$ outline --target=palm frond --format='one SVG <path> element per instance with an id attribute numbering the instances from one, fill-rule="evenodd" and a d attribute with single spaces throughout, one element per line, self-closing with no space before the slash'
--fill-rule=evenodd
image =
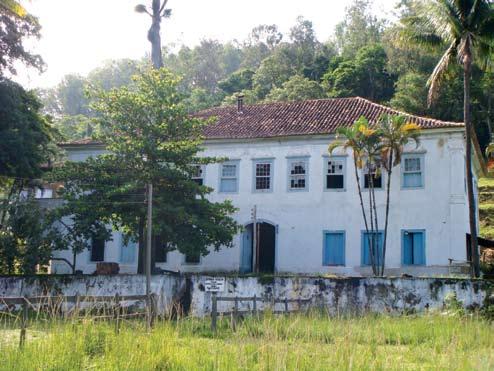
<path id="1" fill-rule="evenodd" d="M 437 99 L 439 92 L 441 83 L 451 64 L 451 63 L 455 58 L 457 54 L 457 43 L 453 42 L 446 51 L 441 58 L 428 80 L 427 85 L 429 86 L 428 99 L 428 106 L 430 107 L 433 102 Z"/>
<path id="2" fill-rule="evenodd" d="M 26 17 L 27 13 L 27 12 L 25 8 L 18 2 L 13 0 L 0 0 L 0 7 L 20 18 Z"/>

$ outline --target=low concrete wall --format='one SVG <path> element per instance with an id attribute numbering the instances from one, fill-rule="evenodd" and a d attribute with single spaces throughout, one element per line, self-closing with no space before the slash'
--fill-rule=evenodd
<path id="1" fill-rule="evenodd" d="M 226 290 L 218 295 L 229 297 L 250 297 L 254 295 L 266 301 L 258 303 L 258 309 L 271 307 L 271 302 L 274 298 L 311 299 L 310 305 L 327 309 L 331 314 L 341 313 L 388 312 L 419 311 L 442 307 L 447 294 L 454 292 L 466 308 L 483 307 L 486 298 L 494 294 L 494 282 L 490 281 L 442 278 L 328 278 L 299 276 L 293 277 L 226 277 Z M 0 304 L 3 297 L 54 295 L 116 295 L 139 295 L 145 293 L 145 275 L 115 275 L 113 276 L 45 276 L 23 277 L 0 277 Z M 173 298 L 180 297 L 185 308 L 191 315 L 200 317 L 209 314 L 211 310 L 211 293 L 205 292 L 204 285 L 207 275 L 154 275 L 152 279 L 151 286 L 152 292 L 158 295 L 158 309 L 160 313 L 169 310 Z M 218 302 L 218 311 L 233 311 L 233 302 Z M 242 302 L 239 310 L 251 309 L 252 302 Z M 288 309 L 298 309 L 297 303 L 291 303 Z M 275 310 L 283 310 L 283 304 L 277 304 Z"/>
<path id="2" fill-rule="evenodd" d="M 8 297 L 58 295 L 72 296 L 77 294 L 81 295 L 98 296 L 111 296 L 117 293 L 120 295 L 140 295 L 145 294 L 146 286 L 146 279 L 144 275 L 128 275 L 120 274 L 118 275 L 102 275 L 98 276 L 88 275 L 73 276 L 69 275 L 50 275 L 23 277 L 15 276 L 0 276 L 0 307 L 2 297 Z M 161 313 L 170 309 L 170 305 L 175 294 L 179 292 L 185 283 L 185 278 L 177 275 L 153 275 L 151 283 L 151 291 L 158 295 L 158 312 Z"/>
<path id="3" fill-rule="evenodd" d="M 226 297 L 250 297 L 254 295 L 265 299 L 265 303 L 258 303 L 257 308 L 262 309 L 268 307 L 272 308 L 271 299 L 295 299 L 302 298 L 311 299 L 310 306 L 324 308 L 331 314 L 343 313 L 386 312 L 423 311 L 427 309 L 440 308 L 444 305 L 446 294 L 454 292 L 466 308 L 483 307 L 486 298 L 494 293 L 494 283 L 487 281 L 475 281 L 463 279 L 432 278 L 338 278 L 300 277 L 279 277 L 271 278 L 245 277 L 241 278 L 227 277 L 225 292 L 217 294 Z M 203 316 L 211 312 L 211 294 L 204 292 L 204 283 L 206 276 L 192 276 L 192 314 L 196 316 Z M 233 302 L 218 302 L 218 311 L 232 311 L 234 306 Z M 252 308 L 252 302 L 239 303 L 239 310 L 247 310 Z M 298 303 L 289 303 L 289 310 L 298 309 Z M 283 310 L 284 304 L 276 304 L 274 310 Z"/>

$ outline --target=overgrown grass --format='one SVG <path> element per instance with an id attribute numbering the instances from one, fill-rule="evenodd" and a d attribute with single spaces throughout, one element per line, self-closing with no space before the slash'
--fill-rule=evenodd
<path id="1" fill-rule="evenodd" d="M 212 334 L 208 320 L 194 319 L 185 319 L 177 321 L 159 321 L 150 333 L 146 332 L 144 324 L 138 321 L 124 322 L 120 334 L 116 335 L 113 323 L 95 322 L 88 319 L 76 323 L 58 322 L 37 329 L 44 334 L 28 339 L 24 348 L 19 350 L 16 341 L 0 343 L 0 370 L 73 370 L 77 369 L 122 370 L 281 370 L 411 369 L 446 370 L 494 369 L 494 325 L 478 316 L 461 316 L 431 315 L 396 317 L 371 315 L 357 318 L 333 318 L 317 313 L 306 315 L 276 316 L 267 314 L 261 318 L 248 318 L 238 324 L 236 332 L 231 329 L 227 319 L 219 320 L 217 334 Z"/>

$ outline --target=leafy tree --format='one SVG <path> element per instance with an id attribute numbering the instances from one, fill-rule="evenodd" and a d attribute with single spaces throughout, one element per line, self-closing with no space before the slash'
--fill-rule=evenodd
<path id="1" fill-rule="evenodd" d="M 331 96 L 337 97 L 360 96 L 374 101 L 381 102 L 389 100 L 393 93 L 393 77 L 386 71 L 387 61 L 385 51 L 381 45 L 369 45 L 359 50 L 355 58 L 350 60 L 346 60 L 339 64 L 334 70 L 330 70 L 323 78 Z"/>
<path id="2" fill-rule="evenodd" d="M 113 88 L 117 88 L 131 84 L 133 76 L 139 73 L 140 69 L 144 67 L 144 63 L 130 59 L 118 59 L 116 60 L 110 60 L 105 62 L 102 66 L 95 69 L 90 72 L 85 80 L 85 84 L 91 86 L 108 91 Z"/>
<path id="3" fill-rule="evenodd" d="M 153 242 L 153 252 L 158 248 L 176 249 L 183 253 L 208 255 L 210 247 L 216 250 L 223 246 L 231 247 L 233 235 L 238 231 L 238 224 L 229 216 L 236 210 L 230 202 L 212 203 L 206 197 L 212 190 L 195 182 L 191 178 L 197 170 L 195 164 L 204 164 L 219 161 L 214 158 L 198 158 L 197 154 L 201 149 L 201 130 L 206 123 L 199 119 L 189 116 L 178 89 L 179 81 L 165 69 L 149 71 L 136 77 L 135 85 L 98 93 L 95 105 L 102 128 L 100 140 L 104 142 L 109 153 L 81 162 L 68 162 L 54 173 L 51 179 L 65 182 L 65 187 L 61 193 L 65 202 L 59 210 L 59 218 L 72 218 L 71 224 L 76 225 L 80 235 L 87 236 L 96 233 L 108 239 L 110 235 L 101 232 L 110 225 L 122 231 L 127 238 L 139 242 L 139 272 L 143 272 L 144 230 L 146 217 L 145 184 L 153 183 L 153 197 L 154 213 L 152 230 L 157 237 Z M 160 246 L 156 246 L 156 239 L 161 241 Z"/>
<path id="4" fill-rule="evenodd" d="M 208 108 L 219 105 L 222 101 L 225 95 L 221 94 L 210 94 L 206 89 L 202 88 L 195 88 L 184 100 L 184 104 L 189 112 L 196 112 Z"/>
<path id="5" fill-rule="evenodd" d="M 41 106 L 34 93 L 28 92 L 18 84 L 3 78 L 0 82 L 0 177 L 21 178 L 38 178 L 41 174 L 41 165 L 49 162 L 53 149 L 50 145 L 54 133 L 47 118 L 40 113 Z"/>
<path id="6" fill-rule="evenodd" d="M 274 88 L 278 88 L 293 75 L 295 71 L 292 63 L 286 49 L 278 49 L 273 55 L 263 60 L 259 68 L 253 76 L 253 89 L 261 100 Z"/>
<path id="7" fill-rule="evenodd" d="M 463 110 L 466 136 L 466 155 L 467 189 L 469 208 L 469 216 L 473 265 L 472 274 L 478 277 L 480 273 L 480 269 L 476 222 L 475 204 L 472 175 L 472 136 L 473 130 L 470 111 L 471 107 L 470 97 L 472 70 L 474 58 L 482 64 L 492 58 L 494 42 L 494 9 L 490 1 L 484 0 L 460 0 L 456 1 L 444 0 L 437 0 L 425 2 L 417 2 L 416 16 L 411 16 L 403 20 L 404 25 L 403 34 L 405 39 L 427 47 L 439 47 L 446 46 L 446 50 L 430 76 L 428 102 L 430 103 L 437 98 L 440 87 L 452 65 L 458 62 L 463 69 L 464 97 L 464 106 Z"/>
<path id="8" fill-rule="evenodd" d="M 283 35 L 278 29 L 277 25 L 260 25 L 253 28 L 247 39 L 243 44 L 242 52 L 243 54 L 242 68 L 253 69 L 257 69 L 265 58 L 269 56 L 280 43 L 282 41 Z"/>
<path id="9" fill-rule="evenodd" d="M 297 19 L 296 24 L 290 30 L 290 39 L 292 42 L 291 46 L 293 50 L 294 56 L 295 67 L 298 72 L 301 72 L 305 66 L 310 66 L 313 64 L 315 55 L 319 45 L 314 31 L 312 22 L 303 18 L 301 15 Z"/>
<path id="10" fill-rule="evenodd" d="M 219 88 L 223 90 L 227 94 L 231 94 L 239 92 L 243 90 L 248 89 L 246 90 L 252 89 L 253 83 L 253 77 L 255 73 L 253 70 L 247 69 L 243 69 L 233 73 L 225 79 L 218 83 Z"/>
<path id="11" fill-rule="evenodd" d="M 260 102 L 260 100 L 257 95 L 255 91 L 251 90 L 243 90 L 241 91 L 233 94 L 224 98 L 222 105 L 235 105 L 237 104 L 238 96 L 241 95 L 243 96 L 243 102 L 246 104 L 255 104 Z"/>
<path id="12" fill-rule="evenodd" d="M 40 56 L 31 53 L 25 49 L 24 42 L 27 38 L 40 38 L 40 26 L 37 18 L 27 13 L 27 12 L 18 1 L 10 0 L 0 0 L 0 76 L 4 75 L 5 70 L 15 75 L 16 71 L 14 62 L 19 61 L 28 66 L 31 66 L 41 70 L 43 66 L 43 62 Z"/>
<path id="13" fill-rule="evenodd" d="M 37 265 L 47 265 L 52 255 L 52 250 L 61 247 L 55 244 L 57 232 L 51 229 L 44 221 L 45 217 L 45 213 L 31 194 L 27 196 L 20 196 L 17 193 L 8 203 L 4 203 L 0 206 L 3 215 L 9 215 L 2 223 L 0 230 L 0 274 L 35 274 Z"/>
<path id="14" fill-rule="evenodd" d="M 325 97 L 322 87 L 316 82 L 298 75 L 295 75 L 283 84 L 281 88 L 274 88 L 266 97 L 265 101 L 292 101 L 310 99 L 317 99 Z"/>
<path id="15" fill-rule="evenodd" d="M 400 76 L 396 84 L 396 90 L 394 95 L 389 104 L 395 109 L 423 116 L 427 115 L 429 111 L 427 107 L 427 86 L 426 88 L 427 75 L 415 72 L 410 72 Z"/>
<path id="16" fill-rule="evenodd" d="M 337 25 L 335 30 L 336 38 L 336 44 L 341 54 L 346 58 L 351 58 L 355 56 L 360 49 L 368 45 L 380 43 L 382 30 L 384 26 L 383 22 L 372 15 L 370 9 L 373 1 L 368 0 L 354 0 L 352 4 L 346 9 L 345 19 Z"/>
<path id="17" fill-rule="evenodd" d="M 54 121 L 53 127 L 57 129 L 61 136 L 63 141 L 68 141 L 87 138 L 91 137 L 99 133 L 100 129 L 99 125 L 93 119 L 83 115 L 78 115 L 72 116 L 66 115 Z"/>

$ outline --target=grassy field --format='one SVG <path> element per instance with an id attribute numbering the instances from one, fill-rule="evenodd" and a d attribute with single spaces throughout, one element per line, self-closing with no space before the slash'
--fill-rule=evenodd
<path id="1" fill-rule="evenodd" d="M 125 322 L 120 334 L 116 335 L 112 324 L 87 320 L 78 324 L 64 323 L 37 326 L 27 331 L 36 335 L 28 339 L 24 349 L 18 350 L 15 333 L 8 329 L 0 333 L 0 369 L 5 370 L 198 370 L 353 370 L 377 369 L 414 370 L 490 370 L 494 369 L 494 324 L 476 316 L 427 315 L 398 317 L 378 316 L 368 316 L 357 318 L 330 318 L 321 314 L 282 316 L 275 316 L 267 314 L 262 319 L 248 318 L 238 325 L 236 333 L 231 330 L 227 320 L 220 321 L 217 334 L 210 332 L 208 320 L 188 319 L 177 321 L 159 321 L 151 333 L 147 333 L 141 322 Z"/>

